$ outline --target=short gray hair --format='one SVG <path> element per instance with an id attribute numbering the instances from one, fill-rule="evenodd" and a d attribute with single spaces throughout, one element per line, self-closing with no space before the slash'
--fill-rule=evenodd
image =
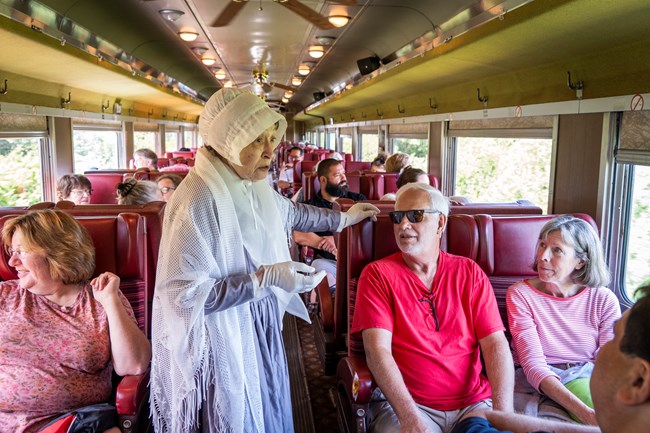
<path id="1" fill-rule="evenodd" d="M 401 187 L 396 194 L 395 200 L 398 201 L 401 196 L 410 191 L 419 190 L 426 192 L 429 196 L 431 209 L 438 211 L 447 216 L 449 215 L 450 206 L 449 201 L 439 190 L 427 184 L 417 183 L 410 183 Z"/>
<path id="2" fill-rule="evenodd" d="M 117 200 L 119 205 L 143 205 L 155 201 L 161 201 L 162 197 L 159 189 L 157 183 L 147 180 L 137 180 L 133 178 L 127 178 L 121 183 L 117 185 Z"/>
<path id="3" fill-rule="evenodd" d="M 573 247 L 577 257 L 583 261 L 584 265 L 582 268 L 574 270 L 571 276 L 574 283 L 589 287 L 603 287 L 608 285 L 610 281 L 610 272 L 604 260 L 603 248 L 598 235 L 594 228 L 587 221 L 568 215 L 562 215 L 546 223 L 540 232 L 539 240 L 546 239 L 551 232 L 558 231 L 563 241 Z M 535 260 L 533 266 L 533 270 L 537 271 L 537 264 Z"/>

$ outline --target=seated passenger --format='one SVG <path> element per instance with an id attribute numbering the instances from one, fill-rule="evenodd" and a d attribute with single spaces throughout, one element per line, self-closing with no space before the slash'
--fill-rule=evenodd
<path id="1" fill-rule="evenodd" d="M 294 193 L 293 188 L 294 174 L 293 169 L 295 165 L 303 160 L 304 156 L 304 152 L 302 148 L 295 146 L 290 149 L 287 162 L 281 167 L 277 184 L 279 189 L 286 192 L 284 195 L 291 197 Z"/>
<path id="2" fill-rule="evenodd" d="M 65 200 L 71 201 L 75 203 L 75 205 L 84 205 L 90 203 L 90 197 L 92 193 L 92 186 L 90 181 L 86 176 L 71 174 L 67 174 L 62 176 L 57 183 L 57 197 L 58 201 Z"/>
<path id="3" fill-rule="evenodd" d="M 370 170 L 368 171 L 373 172 L 386 172 L 385 163 L 386 163 L 387 155 L 385 152 L 380 152 L 377 156 L 371 163 Z"/>
<path id="4" fill-rule="evenodd" d="M 408 154 L 400 152 L 396 152 L 396 153 L 392 155 L 386 160 L 385 169 L 386 173 L 398 173 L 404 168 L 410 164 L 410 158 Z"/>
<path id="5" fill-rule="evenodd" d="M 133 178 L 128 178 L 123 181 L 125 182 L 117 184 L 117 202 L 121 205 L 143 205 L 153 201 L 162 201 L 163 197 L 161 191 L 155 182 L 146 180 L 137 180 Z"/>
<path id="6" fill-rule="evenodd" d="M 540 232 L 533 269 L 538 272 L 538 277 L 518 282 L 508 289 L 506 298 L 515 362 L 519 367 L 516 372 L 516 409 L 529 415 L 567 420 L 575 419 L 587 424 L 596 425 L 596 419 L 589 392 L 589 380 L 597 353 L 604 344 L 613 338 L 614 322 L 620 318 L 619 302 L 613 292 L 605 287 L 610 281 L 609 272 L 603 258 L 602 246 L 595 230 L 584 220 L 568 216 L 561 216 L 548 222 Z"/>
<path id="7" fill-rule="evenodd" d="M 149 170 L 158 170 L 157 164 L 158 158 L 155 152 L 151 150 L 146 148 L 142 148 L 135 151 L 133 156 L 135 168 L 138 169 L 145 168 Z"/>
<path id="8" fill-rule="evenodd" d="M 179 176 L 174 174 L 166 174 L 161 176 L 157 180 L 157 184 L 160 191 L 162 195 L 162 200 L 166 202 L 170 200 L 176 189 L 180 184 L 183 179 Z"/>
<path id="9" fill-rule="evenodd" d="M 317 175 L 320 185 L 320 191 L 312 198 L 304 203 L 322 208 L 332 209 L 334 202 L 340 198 L 347 198 L 356 201 L 367 200 L 364 195 L 349 191 L 344 169 L 340 161 L 333 159 L 325 159 L 318 163 Z M 314 248 L 314 260 L 311 265 L 318 270 L 323 270 L 327 272 L 328 285 L 332 291 L 336 280 L 336 259 L 337 251 L 332 232 L 302 233 L 304 232 L 293 232 L 295 242 L 301 245 Z"/>
<path id="10" fill-rule="evenodd" d="M 334 159 L 338 161 L 343 161 L 344 159 L 344 158 L 339 152 L 333 151 L 328 154 L 326 159 Z"/>
<path id="11" fill-rule="evenodd" d="M 397 180 L 397 187 L 398 189 L 407 184 L 412 183 L 420 183 L 430 185 L 430 181 L 429 177 L 427 173 L 420 169 L 407 166 L 400 173 Z M 395 200 L 395 193 L 387 193 L 379 199 L 385 201 L 391 201 Z"/>
<path id="12" fill-rule="evenodd" d="M 597 355 L 590 384 L 596 416 L 599 428 L 554 421 L 550 421 L 518 414 L 495 412 L 476 413 L 461 422 L 452 433 L 495 433 L 503 431 L 521 432 L 588 433 L 629 433 L 646 432 L 650 423 L 650 287 L 646 286 L 638 289 L 642 296 L 614 325 L 614 338 L 602 346 Z"/>
<path id="13" fill-rule="evenodd" d="M 368 367 L 380 388 L 375 390 L 369 411 L 370 431 L 383 433 L 400 431 L 449 432 L 465 414 L 478 409 L 497 409 L 512 411 L 514 368 L 493 290 L 487 277 L 473 260 L 449 254 L 440 249 L 441 238 L 447 222 L 449 207 L 447 199 L 436 189 L 428 185 L 413 183 L 398 190 L 394 213 L 390 213 L 396 241 L 400 251 L 366 266 L 359 279 L 352 333 L 362 333 Z M 481 353 L 484 359 L 487 377 L 482 374 Z"/>
<path id="14" fill-rule="evenodd" d="M 95 269 L 95 251 L 92 240 L 84 228 L 71 216 L 61 211 L 48 209 L 29 212 L 6 222 L 2 230 L 2 242 L 9 255 L 9 265 L 16 269 L 18 280 L 0 282 L 0 381 L 0 430 L 4 432 L 21 433 L 35 432 L 58 416 L 86 406 L 108 402 L 112 387 L 111 379 L 113 368 L 118 375 L 142 374 L 148 367 L 151 356 L 150 343 L 138 327 L 130 305 L 119 289 L 119 277 L 110 273 L 104 273 L 88 283 Z M 109 414 L 107 428 L 114 426 L 116 413 Z"/>

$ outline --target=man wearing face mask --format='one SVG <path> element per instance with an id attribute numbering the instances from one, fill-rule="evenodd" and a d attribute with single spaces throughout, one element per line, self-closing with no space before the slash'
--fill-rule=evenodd
<path id="1" fill-rule="evenodd" d="M 323 160 L 318 164 L 317 174 L 320 184 L 320 191 L 306 203 L 321 208 L 332 209 L 334 202 L 340 198 L 344 198 L 359 201 L 368 199 L 362 194 L 350 192 L 345 174 L 344 168 L 340 161 L 331 158 Z M 333 291 L 336 279 L 336 259 L 337 251 L 332 232 L 326 231 L 312 233 L 294 232 L 294 241 L 300 245 L 305 245 L 314 248 L 314 260 L 311 265 L 318 270 L 324 270 L 327 274 L 329 288 Z"/>

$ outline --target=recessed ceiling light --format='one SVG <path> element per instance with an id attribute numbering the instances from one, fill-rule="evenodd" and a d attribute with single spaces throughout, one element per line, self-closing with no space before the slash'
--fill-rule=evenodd
<path id="1" fill-rule="evenodd" d="M 324 53 L 324 47 L 319 45 L 313 45 L 315 46 L 310 46 L 308 52 L 311 57 L 315 58 L 319 58 L 323 57 Z"/>
<path id="2" fill-rule="evenodd" d="M 299 64 L 298 72 L 299 74 L 305 76 L 309 74 L 311 70 L 310 66 L 305 64 L 301 64 L 300 66 Z"/>
<path id="3" fill-rule="evenodd" d="M 343 15 L 331 15 L 329 16 L 328 17 L 328 21 L 333 25 L 336 27 L 342 27 L 346 25 L 350 20 L 351 19 L 349 16 Z"/>
<path id="4" fill-rule="evenodd" d="M 283 104 L 284 102 L 285 104 L 289 102 L 289 99 L 285 97 L 283 97 L 282 100 Z"/>
<path id="5" fill-rule="evenodd" d="M 293 77 L 291 83 L 294 86 L 298 86 L 302 84 L 302 79 L 299 77 Z"/>
<path id="6" fill-rule="evenodd" d="M 194 41 L 199 37 L 198 33 L 190 31 L 182 31 L 178 33 L 179 36 L 182 40 L 190 42 Z"/>
<path id="7" fill-rule="evenodd" d="M 172 9 L 161 9 L 163 10 L 159 10 L 159 14 L 166 20 L 173 22 L 179 19 L 184 13 L 183 11 Z"/>
<path id="8" fill-rule="evenodd" d="M 216 59 L 212 57 L 207 56 L 201 58 L 202 63 L 208 66 L 214 65 L 216 63 Z"/>

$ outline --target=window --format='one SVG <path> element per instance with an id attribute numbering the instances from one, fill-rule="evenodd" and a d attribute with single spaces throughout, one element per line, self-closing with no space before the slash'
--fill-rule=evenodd
<path id="1" fill-rule="evenodd" d="M 429 150 L 428 139 L 427 139 L 395 137 L 391 140 L 393 148 L 393 153 L 400 152 L 407 153 L 410 157 L 411 165 L 416 168 L 422 169 L 423 171 L 428 172 L 428 158 Z"/>
<path id="2" fill-rule="evenodd" d="M 165 149 L 168 151 L 176 150 L 179 148 L 178 143 L 178 132 L 166 132 L 165 135 Z"/>
<path id="3" fill-rule="evenodd" d="M 318 132 L 318 146 L 323 149 L 326 148 L 325 136 L 325 132 Z"/>
<path id="4" fill-rule="evenodd" d="M 377 156 L 379 152 L 379 137 L 377 134 L 361 133 L 361 161 L 373 161 Z"/>
<path id="5" fill-rule="evenodd" d="M 157 132 L 147 131 L 134 131 L 134 151 L 144 148 L 155 150 L 156 146 L 157 136 Z"/>
<path id="6" fill-rule="evenodd" d="M 650 167 L 642 165 L 629 165 L 629 185 L 627 198 L 625 202 L 627 209 L 627 215 L 626 220 L 623 224 L 623 233 L 624 257 L 620 274 L 627 298 L 633 300 L 635 290 L 642 285 L 649 282 L 650 278 Z"/>
<path id="7" fill-rule="evenodd" d="M 37 137 L 20 138 L 0 136 L 0 167 L 4 168 L 0 172 L 0 206 L 26 206 L 44 201 L 43 188 L 42 162 L 41 153 L 45 139 Z"/>
<path id="8" fill-rule="evenodd" d="M 352 138 L 351 136 L 347 136 L 341 135 L 341 144 L 342 152 L 348 154 L 352 154 Z"/>
<path id="9" fill-rule="evenodd" d="M 121 132 L 112 130 L 103 130 L 79 129 L 75 128 L 73 134 L 74 172 L 80 174 L 88 170 L 97 169 L 118 168 L 118 147 L 121 140 Z"/>
<path id="10" fill-rule="evenodd" d="M 467 197 L 471 202 L 509 202 L 521 199 L 529 200 L 544 209 L 548 209 L 549 190 L 552 150 L 552 138 L 505 138 L 456 136 L 453 144 L 456 157 L 453 194 Z"/>
<path id="11" fill-rule="evenodd" d="M 327 149 L 334 150 L 336 150 L 336 144 L 337 146 L 336 139 L 336 133 L 334 132 L 328 132 L 327 135 Z"/>
<path id="12" fill-rule="evenodd" d="M 190 148 L 194 147 L 193 142 L 193 140 L 194 132 L 190 130 L 185 130 L 183 134 L 184 134 L 184 147 L 189 148 Z"/>

